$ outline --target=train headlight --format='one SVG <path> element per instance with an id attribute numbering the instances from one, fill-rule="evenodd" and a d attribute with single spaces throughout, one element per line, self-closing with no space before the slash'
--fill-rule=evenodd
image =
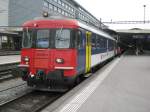
<path id="1" fill-rule="evenodd" d="M 57 58 L 56 61 L 56 63 L 61 64 L 63 64 L 64 63 L 64 59 L 60 58 Z"/>
<path id="2" fill-rule="evenodd" d="M 30 58 L 29 60 L 29 57 L 24 57 L 24 61 L 27 62 L 29 62 Z"/>
<path id="3" fill-rule="evenodd" d="M 48 12 L 43 12 L 43 17 L 48 17 L 49 16 Z"/>

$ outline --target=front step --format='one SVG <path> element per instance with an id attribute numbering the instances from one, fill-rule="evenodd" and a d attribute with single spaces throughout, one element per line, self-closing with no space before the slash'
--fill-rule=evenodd
<path id="1" fill-rule="evenodd" d="M 84 75 L 85 78 L 89 77 L 93 74 L 92 73 L 88 73 Z"/>

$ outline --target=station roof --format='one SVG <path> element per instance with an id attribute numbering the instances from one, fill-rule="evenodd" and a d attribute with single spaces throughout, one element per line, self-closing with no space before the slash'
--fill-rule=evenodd
<path id="1" fill-rule="evenodd" d="M 142 29 L 138 28 L 135 28 L 131 29 L 122 29 L 116 30 L 116 32 L 121 33 L 135 34 L 150 34 L 150 29 Z"/>
<path id="2" fill-rule="evenodd" d="M 9 36 L 14 35 L 18 35 L 18 33 L 16 32 L 7 32 L 9 31 L 1 32 L 0 30 L 0 36 Z"/>

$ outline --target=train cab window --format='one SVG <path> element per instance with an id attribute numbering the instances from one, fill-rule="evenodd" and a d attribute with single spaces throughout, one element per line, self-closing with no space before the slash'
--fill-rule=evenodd
<path id="1" fill-rule="evenodd" d="M 56 29 L 55 38 L 55 47 L 58 48 L 69 48 L 70 46 L 70 40 L 71 34 L 71 30 L 67 29 Z"/>
<path id="2" fill-rule="evenodd" d="M 50 30 L 44 30 L 46 29 L 42 30 L 37 30 L 37 34 L 36 45 L 37 48 L 48 48 L 49 46 L 49 38 Z"/>
<path id="3" fill-rule="evenodd" d="M 26 28 L 28 29 L 24 29 L 23 32 L 23 36 L 22 47 L 25 48 L 31 48 L 32 46 L 33 34 L 33 30 Z"/>

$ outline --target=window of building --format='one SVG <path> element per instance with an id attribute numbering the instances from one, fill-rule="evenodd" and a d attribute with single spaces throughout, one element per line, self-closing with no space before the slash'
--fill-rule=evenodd
<path id="1" fill-rule="evenodd" d="M 62 11 L 63 16 L 65 12 L 62 10 Z"/>
<path id="2" fill-rule="evenodd" d="M 62 4 L 61 0 L 58 0 L 58 4 L 62 5 L 60 4 Z"/>
<path id="3" fill-rule="evenodd" d="M 84 15 L 82 15 L 82 19 L 84 20 Z"/>
<path id="4" fill-rule="evenodd" d="M 68 9 L 68 5 L 66 4 L 65 3 L 65 8 Z"/>
<path id="5" fill-rule="evenodd" d="M 2 36 L 1 39 L 2 39 L 2 43 L 7 43 L 8 39 L 7 36 Z"/>
<path id="6" fill-rule="evenodd" d="M 75 9 L 71 8 L 71 11 L 74 12 L 74 10 Z"/>
<path id="7" fill-rule="evenodd" d="M 65 5 L 62 1 L 62 5 L 64 8 Z"/>
<path id="8" fill-rule="evenodd" d="M 68 6 L 68 9 L 71 10 L 71 8 L 72 7 Z"/>
<path id="9" fill-rule="evenodd" d="M 49 4 L 49 9 L 53 9 L 53 5 L 51 4 Z"/>
<path id="10" fill-rule="evenodd" d="M 68 16 L 68 14 L 69 13 L 65 12 L 65 16 Z"/>
<path id="11" fill-rule="evenodd" d="M 57 7 L 55 5 L 54 7 L 54 11 L 57 11 Z"/>
<path id="12" fill-rule="evenodd" d="M 58 7 L 58 12 L 61 13 L 61 9 L 59 8 Z"/>
<path id="13" fill-rule="evenodd" d="M 70 15 L 69 13 L 69 17 L 72 17 L 71 13 Z"/>
<path id="14" fill-rule="evenodd" d="M 81 13 L 79 13 L 79 19 L 81 17 Z"/>
<path id="15" fill-rule="evenodd" d="M 49 3 L 45 0 L 44 1 L 44 7 L 48 8 L 49 7 Z"/>
<path id="16" fill-rule="evenodd" d="M 72 18 L 76 17 L 73 15 L 72 15 L 71 14 Z"/>

